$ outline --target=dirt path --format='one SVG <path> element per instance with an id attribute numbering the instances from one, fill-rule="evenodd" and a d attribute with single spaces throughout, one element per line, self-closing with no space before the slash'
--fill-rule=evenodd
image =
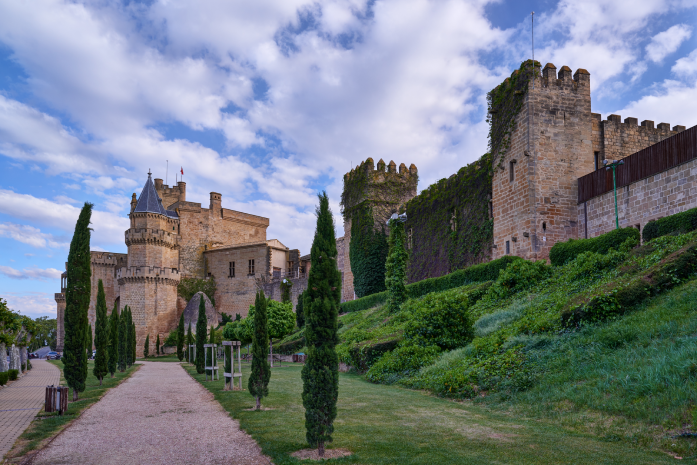
<path id="1" fill-rule="evenodd" d="M 239 429 L 238 422 L 229 417 L 208 391 L 190 377 L 177 363 L 155 362 L 144 362 L 144 366 L 125 382 L 110 391 L 33 459 L 32 464 L 144 464 L 266 464 L 270 463 L 253 439 Z"/>

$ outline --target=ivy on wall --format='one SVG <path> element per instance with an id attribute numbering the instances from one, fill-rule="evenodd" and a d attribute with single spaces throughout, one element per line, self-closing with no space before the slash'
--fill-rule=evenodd
<path id="1" fill-rule="evenodd" d="M 385 267 L 388 251 L 387 236 L 383 226 L 379 231 L 374 226 L 373 211 L 369 201 L 364 201 L 353 210 L 351 229 L 351 239 L 349 253 L 351 268 L 354 278 L 354 291 L 359 298 L 365 296 L 384 291 L 385 287 Z"/>
<path id="2" fill-rule="evenodd" d="M 217 287 L 215 280 L 212 276 L 208 278 L 182 278 L 177 288 L 178 294 L 188 302 L 196 293 L 201 292 L 205 293 L 209 298 L 213 306 L 215 307 L 214 295 L 216 291 Z"/>

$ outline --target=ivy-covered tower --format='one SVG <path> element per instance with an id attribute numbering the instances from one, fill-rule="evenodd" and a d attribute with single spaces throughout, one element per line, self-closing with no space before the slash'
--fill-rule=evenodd
<path id="1" fill-rule="evenodd" d="M 344 185 L 341 202 L 344 222 L 344 237 L 337 242 L 343 243 L 343 250 L 339 250 L 339 254 L 343 256 L 343 261 L 339 258 L 339 264 L 343 263 L 342 301 L 350 300 L 384 290 L 384 268 L 387 255 L 387 220 L 393 213 L 403 211 L 406 203 L 417 194 L 418 174 L 417 167 L 412 163 L 408 169 L 403 162 L 398 168 L 393 160 L 386 165 L 382 159 L 376 165 L 371 157 L 344 175 Z"/>

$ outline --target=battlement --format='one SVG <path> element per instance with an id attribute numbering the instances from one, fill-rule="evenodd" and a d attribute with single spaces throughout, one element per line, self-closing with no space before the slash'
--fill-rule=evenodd
<path id="1" fill-rule="evenodd" d="M 155 267 L 141 266 L 139 267 L 123 267 L 117 270 L 117 280 L 119 280 L 119 284 L 122 284 L 121 280 L 146 279 L 158 279 L 175 281 L 178 283 L 180 280 L 180 276 L 179 271 L 175 268 Z"/>
<path id="2" fill-rule="evenodd" d="M 606 125 L 610 125 L 618 129 L 627 129 L 632 128 L 643 132 L 664 133 L 670 132 L 673 135 L 685 130 L 686 126 L 677 125 L 673 126 L 672 131 L 669 123 L 660 123 L 656 126 L 653 120 L 643 120 L 639 126 L 638 118 L 630 117 L 626 117 L 623 123 L 621 115 L 613 114 L 609 115 L 606 120 L 602 120 L 601 114 L 595 113 L 591 113 L 591 116 L 594 121 Z"/>
<path id="3" fill-rule="evenodd" d="M 91 262 L 93 266 L 97 265 L 106 266 L 123 266 L 126 262 L 127 258 L 127 254 L 119 253 L 108 252 L 94 251 L 90 251 L 91 258 Z"/>
<path id="4" fill-rule="evenodd" d="M 177 247 L 181 238 L 181 236 L 175 233 L 159 229 L 141 228 L 133 228 L 125 231 L 125 242 L 127 246 L 131 246 L 133 244 L 139 244 L 148 243 L 173 248 Z"/>
<path id="5" fill-rule="evenodd" d="M 378 162 L 376 167 L 372 158 L 368 158 L 344 176 L 344 194 L 342 198 L 342 204 L 345 211 L 367 200 L 385 203 L 402 204 L 416 195 L 416 189 L 418 181 L 418 168 L 412 163 L 408 169 L 403 162 L 398 167 L 392 159 L 387 165 L 381 158 Z"/>
<path id="6" fill-rule="evenodd" d="M 163 206 L 167 209 L 171 209 L 170 206 L 175 203 L 181 201 L 186 201 L 186 183 L 182 181 L 177 182 L 177 185 L 171 187 L 163 183 L 163 179 L 155 178 L 154 181 L 155 189 L 158 195 L 162 200 Z"/>

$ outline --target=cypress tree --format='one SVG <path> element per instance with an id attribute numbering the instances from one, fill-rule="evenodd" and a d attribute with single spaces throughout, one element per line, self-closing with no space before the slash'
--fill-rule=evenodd
<path id="1" fill-rule="evenodd" d="M 109 321 L 110 330 L 109 331 L 108 365 L 108 371 L 113 379 L 117 368 L 118 358 L 119 324 L 117 306 L 115 302 Z"/>
<path id="2" fill-rule="evenodd" d="M 269 363 L 267 359 L 268 355 L 269 341 L 267 323 L 267 301 L 263 291 L 258 291 L 256 296 L 254 313 L 252 347 L 252 364 L 250 377 L 248 383 L 248 388 L 250 393 L 256 400 L 256 408 L 258 411 L 261 407 L 261 399 L 268 395 L 268 385 L 271 373 Z"/>
<path id="3" fill-rule="evenodd" d="M 177 356 L 180 362 L 183 360 L 184 354 L 183 350 L 185 341 L 184 322 L 184 314 L 182 311 L 177 329 Z"/>
<path id="4" fill-rule="evenodd" d="M 149 333 L 146 337 L 146 338 L 144 346 L 144 358 L 147 359 L 149 355 L 149 346 L 150 342 L 149 337 Z"/>
<path id="5" fill-rule="evenodd" d="M 96 306 L 95 340 L 96 352 L 93 372 L 94 376 L 98 378 L 101 386 L 103 378 L 108 372 L 108 356 L 109 334 L 109 323 L 107 315 L 107 310 L 103 282 L 99 278 L 98 285 L 98 290 Z"/>
<path id="6" fill-rule="evenodd" d="M 136 330 L 135 325 L 132 321 L 132 315 L 129 311 L 129 315 L 131 319 L 131 342 L 132 340 L 131 349 L 131 358 L 132 364 L 135 363 L 136 359 Z"/>
<path id="7" fill-rule="evenodd" d="M 196 325 L 196 349 L 195 356 L 197 373 L 202 374 L 205 370 L 205 361 L 204 344 L 206 343 L 207 323 L 205 308 L 205 300 L 202 294 L 200 300 L 198 317 Z"/>
<path id="8" fill-rule="evenodd" d="M 190 354 L 191 350 L 191 346 L 193 343 L 193 337 L 191 327 L 191 322 L 189 322 L 188 331 L 188 333 L 186 339 L 186 345 L 187 361 L 191 361 L 193 354 Z"/>
<path id="9" fill-rule="evenodd" d="M 86 348 L 88 359 L 92 356 L 93 345 L 92 328 L 91 323 L 88 323 L 86 334 Z"/>
<path id="10" fill-rule="evenodd" d="M 296 323 L 298 327 L 298 328 L 302 328 L 304 326 L 305 322 L 304 312 L 303 305 L 303 298 L 304 292 L 303 292 L 298 295 L 298 302 L 296 306 Z"/>
<path id="11" fill-rule="evenodd" d="M 210 330 L 209 344 L 215 344 L 215 332 L 214 327 L 215 326 L 211 325 Z M 213 359 L 212 361 L 213 354 L 211 354 L 211 367 L 212 365 Z M 213 374 L 211 371 L 210 371 L 208 371 L 212 378 Z M 212 351 L 214 350 L 212 349 L 211 349 Z"/>
<path id="12" fill-rule="evenodd" d="M 68 385 L 73 391 L 73 401 L 78 400 L 78 392 L 84 391 L 87 374 L 87 361 L 85 347 L 85 332 L 87 325 L 87 315 L 91 293 L 91 267 L 90 244 L 90 221 L 93 204 L 85 203 L 78 218 L 69 251 L 67 266 L 66 306 L 64 314 L 64 376 Z"/>
<path id="13" fill-rule="evenodd" d="M 408 253 L 405 246 L 405 237 L 404 224 L 397 219 L 391 219 L 389 222 L 390 229 L 389 244 L 389 252 L 386 263 L 385 282 L 388 294 L 387 302 L 387 306 L 389 313 L 395 313 L 400 310 L 402 304 L 407 300 L 406 289 L 406 267 L 408 259 Z"/>
<path id="14" fill-rule="evenodd" d="M 127 351 L 128 337 L 127 320 L 128 306 L 125 306 L 121 314 L 118 319 L 118 368 L 120 372 L 124 372 L 127 366 Z"/>
<path id="15" fill-rule="evenodd" d="M 327 195 L 324 191 L 319 197 L 319 206 L 317 210 L 317 226 L 311 250 L 311 265 L 307 289 L 304 294 L 305 336 L 308 349 L 306 362 L 302 370 L 303 388 L 302 396 L 305 414 L 306 438 L 311 447 L 317 447 L 319 456 L 323 458 L 325 443 L 332 442 L 333 422 L 337 415 L 338 383 L 338 358 L 335 347 L 338 342 L 337 329 L 338 310 L 340 299 L 341 276 L 336 263 L 337 253 L 333 219 Z"/>
<path id="16" fill-rule="evenodd" d="M 159 357 L 160 353 L 160 340 L 159 333 L 157 334 L 156 343 L 156 353 Z"/>
<path id="17" fill-rule="evenodd" d="M 131 310 L 127 305 L 125 315 L 125 356 L 126 366 L 129 367 L 133 364 L 132 353 L 132 345 L 133 341 L 131 327 Z"/>

